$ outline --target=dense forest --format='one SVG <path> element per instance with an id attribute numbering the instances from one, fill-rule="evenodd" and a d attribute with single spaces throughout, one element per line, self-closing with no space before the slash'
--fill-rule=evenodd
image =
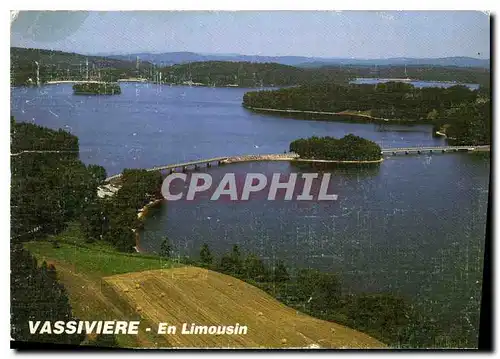
<path id="1" fill-rule="evenodd" d="M 87 166 L 79 160 L 79 153 L 78 138 L 62 130 L 56 131 L 32 124 L 15 122 L 11 118 L 11 186 L 11 237 L 20 240 L 25 240 L 56 233 L 62 230 L 68 221 L 78 217 L 87 204 L 91 202 L 96 196 L 96 189 L 101 180 L 104 169 L 100 166 L 91 165 Z M 24 152 L 29 150 L 44 151 L 68 151 L 59 153 L 48 152 Z"/>
<path id="2" fill-rule="evenodd" d="M 167 82 L 181 84 L 185 82 L 191 82 L 208 86 L 234 86 L 251 88 L 256 87 L 291 86 L 303 83 L 321 81 L 330 81 L 343 83 L 348 82 L 351 77 L 347 71 L 317 69 L 313 70 L 306 69 L 274 63 L 227 62 L 217 61 L 210 61 L 208 62 L 198 62 L 167 67 L 162 69 L 162 78 Z"/>
<path id="3" fill-rule="evenodd" d="M 461 104 L 457 107 L 451 108 L 445 111 L 442 116 L 433 121 L 434 129 L 439 131 L 447 136 L 449 144 L 453 145 L 484 144 L 491 144 L 491 104 L 490 100 L 479 100 L 475 103 L 471 104 Z"/>
<path id="4" fill-rule="evenodd" d="M 344 161 L 373 161 L 380 160 L 381 156 L 381 148 L 375 142 L 350 134 L 340 139 L 328 136 L 324 137 L 318 137 L 314 136 L 307 139 L 300 138 L 290 143 L 290 151 L 298 154 L 301 158 L 325 160 Z"/>
<path id="5" fill-rule="evenodd" d="M 136 244 L 134 231 L 141 225 L 137 215 L 137 211 L 153 200 L 163 198 L 161 193 L 162 177 L 160 172 L 151 172 L 146 170 L 132 169 L 125 169 L 120 179 L 120 188 L 114 196 L 103 198 L 96 198 L 87 207 L 80 219 L 81 227 L 87 242 L 93 242 L 97 240 L 104 240 L 114 245 L 118 250 L 126 252 L 132 252 Z"/>
<path id="6" fill-rule="evenodd" d="M 40 83 L 44 83 L 53 80 L 85 80 L 89 79 L 93 80 L 112 81 L 122 78 L 149 74 L 152 64 L 140 62 L 138 68 L 136 62 L 115 59 L 97 56 L 87 56 L 79 54 L 59 51 L 36 49 L 30 49 L 11 47 L 10 55 L 11 61 L 11 85 L 25 85 L 36 84 L 37 68 L 36 62 L 38 62 L 39 69 Z M 87 76 L 87 60 L 88 62 L 88 79 Z"/>
<path id="7" fill-rule="evenodd" d="M 270 91 L 257 91 L 244 93 L 243 105 L 248 108 L 256 108 L 343 113 L 363 116 L 364 121 L 402 121 L 412 123 L 426 123 L 433 124 L 437 129 L 445 126 L 444 132 L 459 143 L 478 144 L 489 144 L 491 115 L 489 110 L 490 104 L 490 94 L 488 89 L 471 90 L 464 86 L 417 88 L 410 84 L 398 82 L 388 82 L 374 85 L 356 85 L 352 84 L 345 86 L 327 83 L 307 85 Z"/>
<path id="8" fill-rule="evenodd" d="M 22 246 L 25 241 L 44 240 L 49 236 L 61 233 L 71 221 L 80 221 L 81 228 L 88 242 L 100 240 L 109 242 L 120 250 L 130 252 L 135 244 L 134 230 L 138 225 L 137 210 L 152 199 L 161 196 L 161 173 L 141 170 L 125 170 L 121 179 L 121 188 L 111 199 L 105 200 L 97 197 L 97 187 L 103 183 L 107 173 L 103 167 L 95 165 L 84 165 L 79 159 L 78 137 L 61 130 L 54 130 L 28 123 L 17 123 L 11 117 L 11 315 L 11 334 L 14 339 L 21 341 L 79 344 L 84 340 L 85 335 L 48 335 L 30 334 L 28 320 L 54 321 L 59 320 L 75 320 L 65 287 L 58 281 L 56 268 L 44 262 L 40 263 Z M 96 338 L 92 345 L 115 346 L 106 336 Z M 58 249 L 60 244 L 54 239 L 51 246 Z M 55 150 L 64 152 L 42 152 Z"/>
<path id="9" fill-rule="evenodd" d="M 11 333 L 14 340 L 27 341 L 78 344 L 85 338 L 81 335 L 46 335 L 30 334 L 27 320 L 74 320 L 66 289 L 57 279 L 56 268 L 43 262 L 40 266 L 34 257 L 21 246 L 23 242 L 58 233 L 66 227 L 68 221 L 79 217 L 86 207 L 96 196 L 96 188 L 103 178 L 104 169 L 99 166 L 85 166 L 78 158 L 78 138 L 64 131 L 56 131 L 32 124 L 16 123 L 11 117 L 11 195 Z M 63 150 L 72 152 L 57 153 L 51 152 L 21 152 L 30 150 L 43 151 Z"/>

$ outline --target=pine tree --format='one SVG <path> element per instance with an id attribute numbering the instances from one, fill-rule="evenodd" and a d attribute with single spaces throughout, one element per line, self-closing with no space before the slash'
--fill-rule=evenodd
<path id="1" fill-rule="evenodd" d="M 274 267 L 273 280 L 276 283 L 281 283 L 286 282 L 290 280 L 290 277 L 287 270 L 285 265 L 284 265 L 283 261 L 278 261 L 275 268 Z"/>
<path id="2" fill-rule="evenodd" d="M 243 273 L 243 268 L 241 256 L 238 245 L 233 245 L 232 251 L 230 255 L 231 261 L 232 270 L 231 270 L 233 274 L 238 275 L 244 274 Z"/>
<path id="3" fill-rule="evenodd" d="M 245 278 L 259 282 L 267 282 L 269 278 L 268 272 L 266 269 L 262 260 L 254 254 L 249 254 L 251 255 L 247 256 L 244 262 L 244 268 Z"/>
<path id="4" fill-rule="evenodd" d="M 172 248 L 168 239 L 169 238 L 165 238 L 162 242 L 160 248 L 160 256 L 168 259 L 169 257 L 170 259 L 171 255 Z"/>
<path id="5" fill-rule="evenodd" d="M 213 259 L 212 255 L 208 246 L 206 243 L 204 243 L 201 248 L 200 253 L 200 261 L 202 265 L 207 267 L 211 266 Z"/>

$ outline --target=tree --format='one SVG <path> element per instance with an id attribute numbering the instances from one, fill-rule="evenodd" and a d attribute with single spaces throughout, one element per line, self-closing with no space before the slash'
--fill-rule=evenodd
<path id="1" fill-rule="evenodd" d="M 105 232 L 106 215 L 105 211 L 105 207 L 101 201 L 102 200 L 95 200 L 87 206 L 80 217 L 80 223 L 82 231 L 86 239 L 89 243 L 102 238 Z"/>
<path id="2" fill-rule="evenodd" d="M 54 266 L 49 266 L 44 262 L 41 267 L 38 267 L 37 261 L 29 252 L 18 245 L 14 245 L 11 250 L 11 335 L 15 340 L 37 342 L 45 342 L 67 344 L 81 344 L 86 334 L 67 334 L 63 333 L 57 335 L 30 333 L 29 321 L 39 321 L 44 322 L 67 321 L 78 320 L 73 317 L 69 300 L 65 287 L 57 281 L 57 274 Z"/>
<path id="3" fill-rule="evenodd" d="M 310 305 L 311 309 L 324 312 L 333 310 L 338 305 L 341 294 L 341 288 L 340 281 L 336 275 L 332 273 L 324 273 L 314 269 L 303 269 L 298 272 L 297 280 L 298 292 L 299 298 Z"/>
<path id="4" fill-rule="evenodd" d="M 95 165 L 88 165 L 87 168 L 92 177 L 96 182 L 99 185 L 103 183 L 106 178 L 106 171 L 103 166 Z"/>
<path id="5" fill-rule="evenodd" d="M 254 254 L 249 254 L 245 259 L 243 264 L 244 278 L 252 280 L 259 282 L 267 282 L 269 279 L 269 274 L 264 265 L 263 261 L 258 257 Z"/>
<path id="6" fill-rule="evenodd" d="M 202 265 L 207 267 L 211 266 L 213 259 L 212 255 L 208 246 L 206 243 L 204 243 L 201 248 L 200 253 L 200 261 Z"/>
<path id="7" fill-rule="evenodd" d="M 413 315 L 410 307 L 403 298 L 388 294 L 359 294 L 352 298 L 346 308 L 347 313 L 350 323 L 355 327 L 361 330 L 365 330 L 370 333 L 382 335 L 386 341 L 394 344 L 405 342 L 414 342 L 415 338 L 430 333 L 434 330 L 429 327 L 424 330 L 422 323 L 413 322 L 424 332 L 418 334 L 418 331 L 405 329 L 410 325 L 410 319 Z M 427 337 L 427 342 L 434 339 Z M 416 329 L 412 325 L 412 329 Z"/>
<path id="8" fill-rule="evenodd" d="M 233 245 L 232 251 L 230 256 L 232 264 L 232 272 L 236 274 L 237 275 L 241 275 L 242 273 L 242 268 L 243 270 L 242 264 L 241 253 L 240 253 L 238 245 Z"/>
<path id="9" fill-rule="evenodd" d="M 276 283 L 281 283 L 286 282 L 290 280 L 290 277 L 287 270 L 285 265 L 284 265 L 283 261 L 279 260 L 276 265 L 273 272 L 273 281 Z"/>
<path id="10" fill-rule="evenodd" d="M 168 238 L 166 237 L 165 237 L 162 242 L 160 248 L 160 256 L 168 259 L 172 256 L 171 255 L 172 247 L 171 246 Z"/>
<path id="11" fill-rule="evenodd" d="M 243 273 L 243 265 L 238 245 L 234 245 L 231 252 L 222 256 L 219 265 L 219 271 L 232 275 L 237 276 L 241 276 Z"/>

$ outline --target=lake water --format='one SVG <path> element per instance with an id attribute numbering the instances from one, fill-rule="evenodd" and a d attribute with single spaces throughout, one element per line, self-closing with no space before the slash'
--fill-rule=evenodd
<path id="1" fill-rule="evenodd" d="M 403 82 L 408 83 L 418 88 L 433 87 L 439 87 L 446 88 L 458 85 L 468 86 L 467 87 L 472 90 L 476 90 L 480 87 L 478 84 L 466 83 L 443 82 L 435 81 L 424 81 L 414 80 L 412 81 L 405 81 Z M 368 78 L 358 78 L 350 82 L 356 84 L 372 84 L 383 83 L 387 82 L 394 81 L 390 79 Z"/>
<path id="2" fill-rule="evenodd" d="M 258 199 L 245 202 L 210 201 L 202 198 L 193 202 L 173 202 L 151 211 L 142 234 L 141 249 L 150 252 L 158 251 L 162 237 L 168 236 L 177 254 L 196 256 L 202 244 L 206 242 L 215 253 L 222 254 L 237 243 L 244 252 L 253 251 L 271 263 L 280 258 L 291 268 L 313 267 L 340 273 L 347 291 L 388 291 L 409 296 L 439 321 L 461 320 L 473 336 L 477 336 L 489 177 L 489 161 L 471 154 L 453 153 L 427 155 L 391 156 L 374 169 L 347 168 L 332 170 L 332 188 L 339 200 L 331 202 L 262 201 Z M 370 124 L 297 120 L 252 113 L 242 108 L 241 101 L 246 89 L 161 86 L 146 84 L 121 84 L 123 94 L 116 96 L 74 96 L 70 85 L 55 85 L 38 88 L 12 88 L 11 93 L 11 111 L 18 121 L 32 122 L 53 128 L 65 128 L 79 137 L 82 161 L 103 165 L 111 176 L 125 168 L 145 168 L 203 158 L 243 154 L 282 153 L 293 139 L 315 135 L 341 137 L 350 133 L 373 140 L 385 147 L 445 145 L 443 138 L 433 138 L 431 126 L 382 126 Z M 285 162 L 263 162 L 230 165 L 208 169 L 215 181 L 229 171 L 242 175 L 248 172 L 287 173 L 303 171 Z"/>

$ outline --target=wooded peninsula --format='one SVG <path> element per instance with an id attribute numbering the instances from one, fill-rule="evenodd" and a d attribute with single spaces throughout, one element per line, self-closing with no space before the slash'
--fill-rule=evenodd
<path id="1" fill-rule="evenodd" d="M 416 124 L 424 123 L 433 125 L 435 130 L 447 136 L 451 144 L 473 144 L 477 145 L 490 144 L 491 128 L 490 95 L 489 90 L 482 88 L 478 90 L 471 90 L 467 87 L 458 85 L 447 88 L 430 87 L 426 88 L 418 88 L 408 83 L 396 82 L 373 84 L 357 84 L 341 85 L 330 83 L 313 84 L 275 90 L 258 91 L 248 92 L 243 96 L 243 106 L 250 109 L 289 112 L 289 116 L 300 115 L 300 111 L 311 112 L 309 118 L 315 118 L 313 112 L 318 112 L 317 117 L 323 119 L 322 112 L 334 115 L 356 116 L 361 118 L 365 122 L 405 123 Z M 328 116 L 332 121 L 336 117 Z"/>

